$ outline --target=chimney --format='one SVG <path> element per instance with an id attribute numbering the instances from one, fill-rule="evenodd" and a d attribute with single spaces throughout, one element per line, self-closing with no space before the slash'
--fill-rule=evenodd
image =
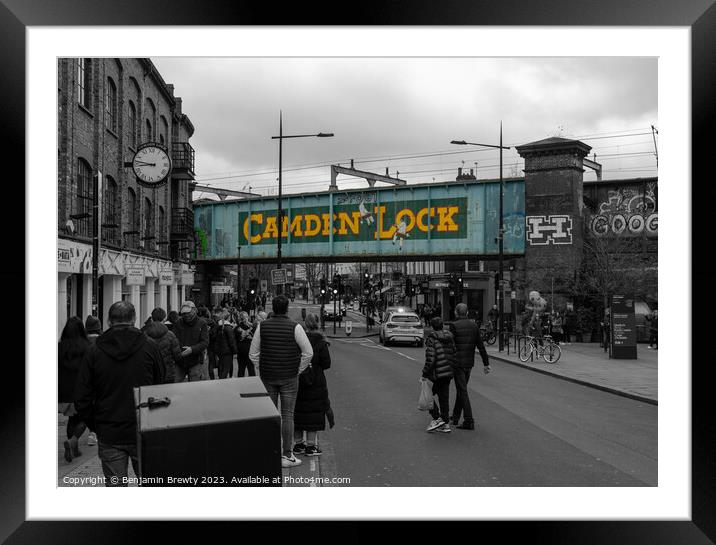
<path id="1" fill-rule="evenodd" d="M 459 179 L 462 175 L 462 167 L 458 167 L 458 177 Z"/>
<path id="2" fill-rule="evenodd" d="M 474 169 L 471 168 L 470 171 L 470 176 L 474 178 Z"/>

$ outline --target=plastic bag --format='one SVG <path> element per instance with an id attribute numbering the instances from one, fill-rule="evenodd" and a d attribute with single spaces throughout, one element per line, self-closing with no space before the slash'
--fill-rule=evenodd
<path id="1" fill-rule="evenodd" d="M 428 411 L 432 409 L 434 405 L 434 401 L 432 389 L 432 382 L 426 379 L 422 378 L 419 381 L 421 386 L 420 391 L 418 405 L 418 409 L 422 411 Z"/>

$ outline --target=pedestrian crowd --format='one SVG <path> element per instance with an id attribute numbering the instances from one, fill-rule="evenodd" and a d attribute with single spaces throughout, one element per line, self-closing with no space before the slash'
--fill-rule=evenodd
<path id="1" fill-rule="evenodd" d="M 88 446 L 96 445 L 107 485 L 125 485 L 129 462 L 138 476 L 136 421 L 133 389 L 144 385 L 231 378 L 234 373 L 234 355 L 237 362 L 237 376 L 258 376 L 281 415 L 282 467 L 292 467 L 302 463 L 296 455 L 321 456 L 317 433 L 324 430 L 327 422 L 333 427 L 334 417 L 330 405 L 325 371 L 331 367 L 329 343 L 319 329 L 320 320 L 316 314 L 307 313 L 302 326 L 288 317 L 289 298 L 279 295 L 273 299 L 270 314 L 259 306 L 252 320 L 246 311 L 216 307 L 212 313 L 205 307 L 197 308 L 193 301 L 185 301 L 178 312 L 155 308 L 141 329 L 135 328 L 136 310 L 130 302 L 120 301 L 113 304 L 108 311 L 108 328 L 103 331 L 99 319 L 90 315 L 84 323 L 78 316 L 69 318 L 63 329 L 58 345 L 58 411 L 68 417 L 63 455 L 68 463 L 82 455 L 77 441 L 89 429 Z"/>

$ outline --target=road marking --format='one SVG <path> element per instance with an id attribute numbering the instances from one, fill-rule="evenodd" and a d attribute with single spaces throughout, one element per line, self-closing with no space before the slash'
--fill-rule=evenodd
<path id="1" fill-rule="evenodd" d="M 400 352 L 395 351 L 397 352 L 396 353 L 404 357 L 414 361 L 418 361 L 410 356 L 409 356 Z"/>

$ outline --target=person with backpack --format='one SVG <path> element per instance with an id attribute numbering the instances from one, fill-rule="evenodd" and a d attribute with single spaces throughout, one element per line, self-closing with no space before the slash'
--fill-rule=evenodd
<path id="1" fill-rule="evenodd" d="M 228 321 L 228 312 L 224 309 L 219 312 L 216 317 L 217 319 L 210 333 L 210 350 L 214 355 L 218 364 L 218 379 L 231 378 L 233 375 L 233 356 L 237 350 L 233 329 Z"/>
<path id="2" fill-rule="evenodd" d="M 432 419 L 426 431 L 431 432 L 436 431 L 448 433 L 452 431 L 449 425 L 449 390 L 450 382 L 453 376 L 453 371 L 457 351 L 452 333 L 443 329 L 444 324 L 442 318 L 435 316 L 430 323 L 433 330 L 425 340 L 425 364 L 422 371 L 422 378 L 433 382 L 432 391 L 438 398 L 438 404 L 429 411 Z"/>

